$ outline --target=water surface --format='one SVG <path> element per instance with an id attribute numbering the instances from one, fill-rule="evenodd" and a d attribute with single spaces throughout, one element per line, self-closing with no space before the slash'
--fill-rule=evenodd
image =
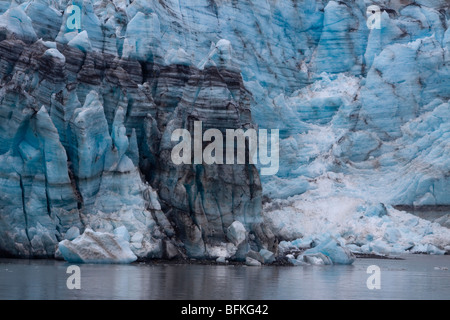
<path id="1" fill-rule="evenodd" d="M 66 285 L 68 263 L 49 260 L 32 260 L 0 259 L 0 299 L 193 299 L 197 300 L 206 299 L 348 299 L 450 299 L 450 270 L 450 256 L 407 255 L 404 260 L 359 259 L 351 266 L 261 267 L 201 265 L 147 264 L 117 265 L 81 265 L 81 290 L 69 290 Z M 381 290 L 368 290 L 366 283 L 369 276 L 366 272 L 369 265 L 378 265 L 381 270 Z"/>

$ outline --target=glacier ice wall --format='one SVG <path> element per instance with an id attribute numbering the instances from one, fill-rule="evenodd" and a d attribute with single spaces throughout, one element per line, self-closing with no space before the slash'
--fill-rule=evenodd
<path id="1" fill-rule="evenodd" d="M 57 244 L 71 227 L 110 233 L 124 225 L 131 234 L 131 250 L 140 258 L 156 258 L 174 256 L 213 257 L 228 244 L 226 252 L 239 255 L 242 250 L 263 248 L 276 251 L 276 237 L 262 218 L 262 199 L 283 199 L 309 191 L 333 196 L 346 195 L 394 205 L 450 205 L 450 183 L 449 141 L 450 58 L 449 3 L 444 0 L 265 1 L 167 0 L 158 1 L 128 0 L 24 0 L 4 1 L 0 2 L 0 236 L 0 251 L 15 256 L 54 256 Z M 176 128 L 190 128 L 196 120 L 202 120 L 206 128 L 255 128 L 280 129 L 280 170 L 276 176 L 260 177 L 255 166 L 175 166 L 170 164 L 171 132 Z M 249 233 L 245 248 L 232 248 L 227 235 L 228 226 L 239 220 Z M 366 6 L 376 4 L 382 8 L 381 29 L 368 30 L 366 23 Z M 81 8 L 80 29 L 70 29 L 71 12 L 66 10 L 70 4 Z"/>

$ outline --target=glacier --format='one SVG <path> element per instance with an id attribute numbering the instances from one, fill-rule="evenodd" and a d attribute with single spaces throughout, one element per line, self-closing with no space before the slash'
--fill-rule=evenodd
<path id="1" fill-rule="evenodd" d="M 446 216 L 429 222 L 399 209 L 429 206 L 447 209 L 450 205 L 450 58 L 449 2 L 445 0 L 255 1 L 179 0 L 146 1 L 142 0 L 0 0 L 0 256 L 55 258 L 89 262 L 129 262 L 139 259 L 185 259 L 238 260 L 253 265 L 272 262 L 275 256 L 290 255 L 292 250 L 311 250 L 310 254 L 287 257 L 292 264 L 341 262 L 351 263 L 350 252 L 395 255 L 407 252 L 437 254 L 450 253 L 450 232 Z M 204 129 L 280 129 L 280 169 L 275 176 L 260 175 L 261 165 L 174 165 L 169 157 L 174 144 L 170 137 L 174 129 L 191 129 L 195 121 L 202 121 Z M 366 8 L 372 4 L 381 7 L 380 29 L 367 28 Z M 93 244 L 98 239 L 111 246 L 110 252 L 100 254 Z M 334 251 L 329 259 L 320 247 L 328 243 Z M 78 18 L 68 6 L 81 8 Z M 79 18 L 78 29 L 71 22 Z"/>

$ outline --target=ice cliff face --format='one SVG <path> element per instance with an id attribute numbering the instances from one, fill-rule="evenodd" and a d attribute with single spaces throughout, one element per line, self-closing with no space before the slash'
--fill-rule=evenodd
<path id="1" fill-rule="evenodd" d="M 83 10 L 81 32 L 66 32 L 67 18 L 44 2 L 33 2 L 17 6 L 13 4 L 2 16 L 3 25 L 1 126 L 2 190 L 2 240 L 0 247 L 8 255 L 53 257 L 58 243 L 72 226 L 83 230 L 87 226 L 98 231 L 112 233 L 124 225 L 130 233 L 131 249 L 140 258 L 171 258 L 178 255 L 193 257 L 214 257 L 218 251 L 243 259 L 250 247 L 275 249 L 274 235 L 261 224 L 261 186 L 258 173 L 253 165 L 214 166 L 200 165 L 175 166 L 171 160 L 171 131 L 181 128 L 191 129 L 195 121 L 202 121 L 204 128 L 245 129 L 253 126 L 251 115 L 251 94 L 245 89 L 238 65 L 232 61 L 232 45 L 225 39 L 210 47 L 198 67 L 182 48 L 163 51 L 156 36 L 160 29 L 157 15 L 146 11 L 129 13 L 129 20 L 122 21 L 124 30 L 121 40 L 110 42 L 110 35 L 102 34 L 104 24 L 96 14 L 113 10 L 113 15 L 102 19 L 115 21 L 122 11 L 109 3 L 79 3 Z M 244 225 L 244 241 L 234 244 L 229 241 L 228 228 L 236 220 Z M 60 251 L 64 257 L 81 254 L 66 251 L 77 246 L 65 243 Z M 26 15 L 28 11 L 35 17 L 53 19 L 52 24 L 39 20 L 35 22 Z M 61 30 L 50 30 L 56 25 L 62 25 Z M 159 191 L 159 196 L 149 184 Z M 252 234 L 251 240 L 245 232 Z"/>
<path id="2" fill-rule="evenodd" d="M 277 238 L 292 240 L 303 233 L 285 235 L 270 214 L 262 215 L 262 198 L 281 199 L 305 193 L 310 197 L 349 196 L 392 205 L 450 205 L 450 104 L 450 40 L 448 3 L 444 0 L 398 1 L 262 1 L 166 0 L 162 1 L 126 0 L 68 1 L 34 0 L 30 1 L 0 1 L 0 251 L 9 255 L 53 257 L 58 244 L 72 227 L 110 233 L 124 226 L 130 234 L 130 248 L 138 258 L 211 257 L 223 256 L 244 259 L 246 251 L 264 249 L 276 251 Z M 254 165 L 175 165 L 170 161 L 171 133 L 178 128 L 192 129 L 194 121 L 202 121 L 205 128 L 254 128 L 280 129 L 280 170 L 276 176 L 260 178 Z M 366 24 L 366 9 L 371 3 L 382 7 L 381 29 L 369 30 Z M 236 243 L 232 226 L 236 221 L 244 225 L 243 240 Z M 70 5 L 81 8 L 79 26 L 75 25 Z"/>

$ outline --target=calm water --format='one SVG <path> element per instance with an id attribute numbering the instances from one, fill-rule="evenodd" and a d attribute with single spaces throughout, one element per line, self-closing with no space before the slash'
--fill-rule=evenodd
<path id="1" fill-rule="evenodd" d="M 441 270 L 445 268 L 450 269 L 450 256 L 436 256 L 410 255 L 404 260 L 359 259 L 351 266 L 266 267 L 184 265 L 156 265 L 144 264 L 122 265 L 81 265 L 81 290 L 69 290 L 66 285 L 68 264 L 64 262 L 44 260 L 28 260 L 0 259 L 0 299 L 450 299 L 450 270 Z M 369 276 L 366 272 L 368 265 L 378 265 L 381 269 L 381 290 L 367 290 L 366 281 Z"/>

